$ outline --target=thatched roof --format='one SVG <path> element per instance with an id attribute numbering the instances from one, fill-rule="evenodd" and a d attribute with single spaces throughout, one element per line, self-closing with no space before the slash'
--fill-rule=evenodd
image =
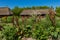
<path id="1" fill-rule="evenodd" d="M 11 10 L 7 7 L 0 7 L 0 15 L 12 15 L 12 14 Z"/>
<path id="2" fill-rule="evenodd" d="M 30 9 L 32 10 L 23 10 L 21 14 L 20 12 L 20 15 L 34 15 L 32 14 L 36 15 L 45 14 L 49 14 L 49 9 L 38 9 L 40 10 L 36 9 L 38 10 L 34 10 Z"/>

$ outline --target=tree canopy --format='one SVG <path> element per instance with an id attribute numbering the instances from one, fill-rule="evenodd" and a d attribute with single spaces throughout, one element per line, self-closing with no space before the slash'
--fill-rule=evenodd
<path id="1" fill-rule="evenodd" d="M 56 12 L 59 13 L 60 13 L 60 7 L 56 7 Z"/>
<path id="2" fill-rule="evenodd" d="M 20 8 L 17 6 L 12 9 L 12 10 L 14 14 L 14 15 L 18 15 L 22 12 L 23 8 Z"/>
<path id="3" fill-rule="evenodd" d="M 56 13 L 57 14 L 55 15 L 60 16 L 60 7 L 56 7 L 56 11 L 55 9 Z"/>

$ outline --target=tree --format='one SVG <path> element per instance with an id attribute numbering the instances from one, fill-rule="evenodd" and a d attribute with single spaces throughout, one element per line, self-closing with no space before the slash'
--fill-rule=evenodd
<path id="1" fill-rule="evenodd" d="M 35 9 L 35 6 L 32 6 L 31 9 Z"/>
<path id="2" fill-rule="evenodd" d="M 48 9 L 50 7 L 46 6 L 40 6 L 40 9 Z"/>
<path id="3" fill-rule="evenodd" d="M 46 6 L 38 6 L 34 7 L 33 5 L 32 9 L 48 9 L 50 7 Z"/>
<path id="4" fill-rule="evenodd" d="M 56 13 L 57 14 L 55 15 L 60 16 L 60 7 L 56 7 L 56 11 L 55 9 Z"/>
<path id="5" fill-rule="evenodd" d="M 23 9 L 18 7 L 18 6 L 14 7 L 12 10 L 14 15 L 13 16 L 13 20 L 12 18 L 13 26 L 14 24 L 17 28 L 19 25 L 18 20 L 18 16 L 19 16 Z"/>
<path id="6" fill-rule="evenodd" d="M 60 13 L 60 7 L 56 7 L 56 12 L 59 13 Z"/>
<path id="7" fill-rule="evenodd" d="M 21 11 L 22 13 L 23 8 L 20 8 L 17 6 L 13 8 L 12 11 L 14 15 L 20 15 Z"/>
<path id="8" fill-rule="evenodd" d="M 22 8 L 25 9 L 31 9 L 31 7 L 24 7 L 26 8 Z"/>

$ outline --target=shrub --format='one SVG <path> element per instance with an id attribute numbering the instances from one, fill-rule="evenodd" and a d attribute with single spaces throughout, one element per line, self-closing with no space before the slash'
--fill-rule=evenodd
<path id="1" fill-rule="evenodd" d="M 3 31 L 2 32 L 4 36 L 6 39 L 7 40 L 13 40 L 14 39 L 14 35 L 15 35 L 17 31 L 15 27 L 9 25 L 5 25 Z"/>

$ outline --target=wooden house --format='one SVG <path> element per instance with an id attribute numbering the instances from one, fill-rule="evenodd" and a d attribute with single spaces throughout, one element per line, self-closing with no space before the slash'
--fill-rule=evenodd
<path id="1" fill-rule="evenodd" d="M 36 10 L 30 9 L 26 9 L 28 10 L 23 10 L 22 13 L 19 14 L 23 17 L 26 17 L 34 15 L 41 16 L 43 17 L 47 14 L 49 14 L 50 9 L 34 9 Z M 52 8 L 53 12 L 56 12 L 53 10 Z"/>
<path id="2" fill-rule="evenodd" d="M 34 9 L 23 10 L 21 14 L 20 12 L 20 15 L 23 21 L 26 19 L 24 18 L 28 18 L 32 16 L 33 15 L 37 16 L 36 17 L 36 20 L 40 20 L 40 19 L 45 17 L 47 13 L 49 15 L 50 14 L 50 10 L 53 10 L 52 12 L 56 13 L 55 12 L 53 9 L 49 8 L 51 9 L 38 9 L 32 10 Z"/>
<path id="3" fill-rule="evenodd" d="M 45 17 L 46 14 L 49 14 L 49 9 L 41 9 L 31 10 L 33 9 L 29 10 L 30 9 L 26 10 L 23 10 L 22 13 L 19 14 L 24 18 L 25 17 L 29 17 L 33 15 L 37 15 L 35 16 L 39 17 L 37 16 L 41 17 Z"/>
<path id="4" fill-rule="evenodd" d="M 13 14 L 10 9 L 11 8 L 5 7 L 0 7 L 0 18 L 6 16 L 11 16 Z"/>

